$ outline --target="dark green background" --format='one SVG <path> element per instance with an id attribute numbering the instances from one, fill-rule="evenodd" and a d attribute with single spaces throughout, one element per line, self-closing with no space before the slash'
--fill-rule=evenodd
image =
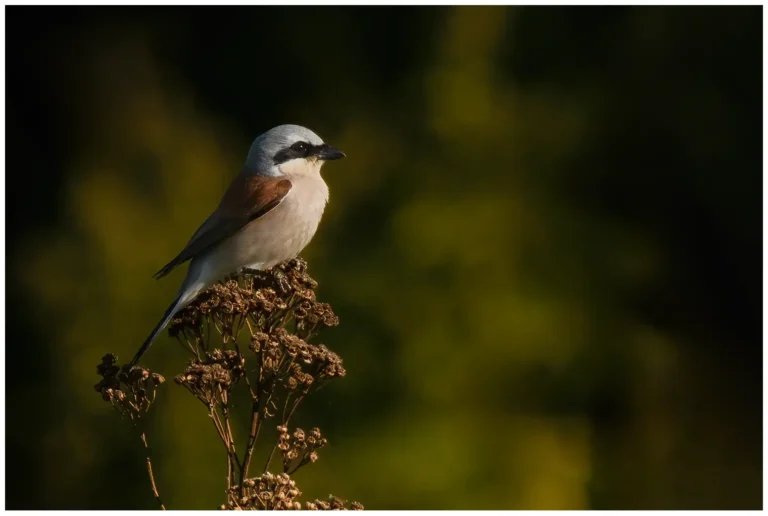
<path id="1" fill-rule="evenodd" d="M 347 153 L 348 159 L 324 167 L 332 198 L 318 234 L 304 254 L 320 284 L 319 297 L 335 306 L 342 323 L 322 339 L 343 356 L 350 375 L 322 392 L 303 409 L 299 424 L 322 427 L 332 446 L 295 478 L 308 498 L 334 494 L 358 500 L 371 509 L 761 508 L 761 384 L 761 7 L 617 8 L 305 8 L 82 8 L 10 7 L 6 9 L 7 85 L 6 504 L 8 508 L 153 508 L 137 440 L 92 390 L 95 366 L 105 351 L 131 356 L 171 299 L 184 272 L 155 283 L 150 276 L 182 247 L 238 172 L 252 138 L 280 122 L 305 124 Z M 223 455 L 205 416 L 181 389 L 169 383 L 150 418 L 158 483 L 171 508 L 213 508 L 223 501 Z M 147 365 L 171 378 L 181 367 L 183 352 L 164 335 L 147 356 Z"/>

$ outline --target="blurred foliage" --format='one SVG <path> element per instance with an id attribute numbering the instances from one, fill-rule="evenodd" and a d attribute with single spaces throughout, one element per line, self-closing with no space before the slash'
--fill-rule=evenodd
<path id="1" fill-rule="evenodd" d="M 288 8 L 7 8 L 7 185 L 8 189 L 7 504 L 9 508 L 154 508 L 134 440 L 93 393 L 94 365 L 107 350 L 130 357 L 172 299 L 184 272 L 157 283 L 150 276 L 185 244 L 242 165 L 251 138 L 279 123 L 301 123 L 346 152 L 349 158 L 324 167 L 332 198 L 318 233 L 303 255 L 342 322 L 326 341 L 344 357 L 349 377 L 308 403 L 301 418 L 323 427 L 332 445 L 319 464 L 298 476 L 309 498 L 339 491 L 373 509 L 761 508 L 761 46 L 760 8 Z M 150 417 L 156 478 L 165 502 L 171 508 L 213 508 L 223 500 L 219 443 L 190 398 L 170 387 L 157 398 L 166 408 Z M 147 365 L 169 377 L 181 371 L 185 353 L 163 335 L 148 354 Z"/>

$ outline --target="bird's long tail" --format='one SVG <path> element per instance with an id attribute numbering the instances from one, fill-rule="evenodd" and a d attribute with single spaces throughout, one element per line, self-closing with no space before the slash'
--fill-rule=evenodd
<path id="1" fill-rule="evenodd" d="M 159 323 L 155 327 L 140 348 L 132 360 L 131 365 L 135 365 L 138 361 L 148 350 L 157 336 L 161 333 L 176 313 L 182 309 L 191 301 L 196 297 L 200 290 L 199 288 L 195 288 L 180 293 L 167 309 Z"/>
<path id="2" fill-rule="evenodd" d="M 151 346 L 154 340 L 166 326 L 169 323 L 171 319 L 180 308 L 179 304 L 180 297 L 177 297 L 166 311 L 162 318 L 152 331 L 149 336 L 142 345 L 132 360 L 131 365 L 135 365 Z"/>

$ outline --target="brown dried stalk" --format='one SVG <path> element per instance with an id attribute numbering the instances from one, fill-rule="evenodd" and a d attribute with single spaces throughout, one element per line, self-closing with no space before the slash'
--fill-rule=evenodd
<path id="1" fill-rule="evenodd" d="M 302 429 L 288 430 L 290 419 L 304 400 L 329 382 L 346 374 L 341 357 L 323 345 L 309 342 L 324 328 L 338 325 L 338 319 L 328 304 L 317 302 L 315 294 L 317 284 L 307 273 L 306 263 L 300 259 L 294 259 L 266 271 L 251 271 L 246 275 L 210 287 L 171 321 L 169 331 L 192 355 L 185 370 L 173 379 L 204 405 L 227 456 L 227 501 L 221 508 L 234 509 L 299 509 L 302 503 L 295 499 L 301 494 L 290 477 L 300 468 L 318 459 L 318 450 L 328 443 L 317 427 L 307 434 Z M 238 453 L 232 428 L 231 401 L 234 389 L 247 389 L 251 399 L 248 435 L 242 454 Z M 261 474 L 254 478 L 248 477 L 255 447 L 264 422 L 275 417 L 278 421 L 276 441 Z M 308 509 L 363 509 L 360 504 L 332 497 L 329 501 L 316 500 L 305 504 Z M 115 405 L 115 386 L 111 376 L 102 374 L 103 380 L 96 388 Z M 282 455 L 282 472 L 276 476 L 269 472 L 274 452 L 279 449 Z M 145 387 L 131 406 L 148 409 L 151 403 Z M 138 367 L 124 373 L 143 378 L 151 373 Z M 99 367 L 114 374 L 114 355 L 109 355 L 111 363 Z M 154 493 L 160 502 L 149 461 L 148 469 Z M 116 405 L 125 413 L 125 402 L 118 400 Z"/>
<path id="2" fill-rule="evenodd" d="M 162 510 L 166 510 L 158 491 L 153 474 L 149 447 L 143 423 L 143 418 L 155 400 L 157 387 L 165 381 L 164 377 L 156 373 L 151 373 L 149 369 L 138 367 L 123 366 L 122 369 L 116 365 L 117 357 L 112 354 L 106 354 L 102 359 L 102 363 L 97 366 L 97 373 L 101 375 L 102 379 L 94 388 L 101 393 L 104 400 L 110 402 L 119 413 L 133 422 L 133 426 L 139 430 L 139 436 L 143 444 L 146 454 L 146 463 L 152 492 Z"/>

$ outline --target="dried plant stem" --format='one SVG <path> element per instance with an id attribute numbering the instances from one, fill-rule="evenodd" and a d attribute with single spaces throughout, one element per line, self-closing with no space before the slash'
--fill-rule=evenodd
<path id="1" fill-rule="evenodd" d="M 276 442 L 273 447 L 268 457 L 263 470 L 263 473 L 266 473 L 268 470 L 272 460 L 275 452 L 277 449 L 278 443 Z"/>
<path id="2" fill-rule="evenodd" d="M 228 489 L 231 488 L 232 482 L 234 475 L 234 464 L 237 460 L 237 452 L 236 452 L 234 440 L 229 419 L 229 413 L 228 402 L 225 402 L 223 406 L 223 413 L 226 435 L 229 443 L 227 457 L 227 475 L 228 473 L 227 481 Z"/>
<path id="3" fill-rule="evenodd" d="M 174 378 L 175 383 L 182 386 L 204 405 L 227 454 L 227 500 L 221 509 L 301 509 L 305 507 L 297 499 L 301 493 L 291 475 L 304 465 L 318 461 L 318 450 L 328 443 L 318 427 L 307 433 L 299 427 L 290 433 L 287 425 L 304 399 L 321 388 L 331 379 L 343 377 L 346 373 L 341 358 L 322 344 L 312 344 L 307 341 L 321 329 L 338 325 L 338 319 L 328 304 L 318 302 L 315 295 L 317 284 L 306 272 L 306 263 L 298 258 L 263 271 L 251 271 L 252 276 L 216 284 L 202 292 L 170 322 L 169 332 L 192 356 L 183 372 Z M 157 386 L 166 380 L 160 375 L 130 363 L 120 367 L 114 354 L 106 354 L 96 369 L 102 379 L 95 387 L 103 399 L 136 425 L 146 452 L 146 465 L 152 492 L 160 507 L 165 510 L 154 477 L 147 438 L 142 417 L 154 403 Z M 271 420 L 279 421 L 277 440 L 264 467 L 254 478 L 248 478 L 261 428 Z M 250 427 L 238 453 L 234 437 L 235 394 L 246 389 L 251 397 Z M 362 509 L 361 505 L 330 496 L 328 501 L 318 500 L 305 502 L 306 509 Z M 282 472 L 276 475 L 268 471 L 277 450 L 282 459 Z M 238 338 L 247 330 L 249 343 L 242 354 Z"/>
<path id="4" fill-rule="evenodd" d="M 227 454 L 227 490 L 231 489 L 232 485 L 233 473 L 233 465 L 231 457 L 231 455 Z"/>
<path id="5" fill-rule="evenodd" d="M 286 417 L 285 412 L 290 400 L 290 396 L 287 398 L 285 407 L 283 413 L 283 426 L 287 426 L 291 418 L 304 397 L 304 395 L 302 395 L 297 398 L 290 412 Z M 272 460 L 275 452 L 278 446 L 278 442 L 276 442 L 273 447 L 268 457 L 264 467 L 263 471 L 265 474 L 268 470 Z"/>
<path id="6" fill-rule="evenodd" d="M 228 458 L 240 468 L 240 463 L 234 448 L 234 444 L 230 426 L 228 420 L 226 424 L 227 430 L 222 422 L 218 412 L 214 405 L 209 405 L 209 415 L 213 422 L 219 436 L 227 451 Z"/>
<path id="7" fill-rule="evenodd" d="M 244 481 L 248 477 L 248 473 L 260 427 L 262 419 L 261 416 L 261 406 L 258 399 L 253 401 L 252 406 L 252 410 L 251 425 L 249 435 L 248 443 L 245 451 L 245 455 L 240 474 L 241 492 L 243 495 L 245 490 Z"/>
<path id="8" fill-rule="evenodd" d="M 146 459 L 146 463 L 152 491 L 154 495 L 162 510 L 167 510 L 161 500 L 154 478 L 148 444 L 145 432 L 142 432 L 140 436 L 144 446 L 147 454 Z"/>

